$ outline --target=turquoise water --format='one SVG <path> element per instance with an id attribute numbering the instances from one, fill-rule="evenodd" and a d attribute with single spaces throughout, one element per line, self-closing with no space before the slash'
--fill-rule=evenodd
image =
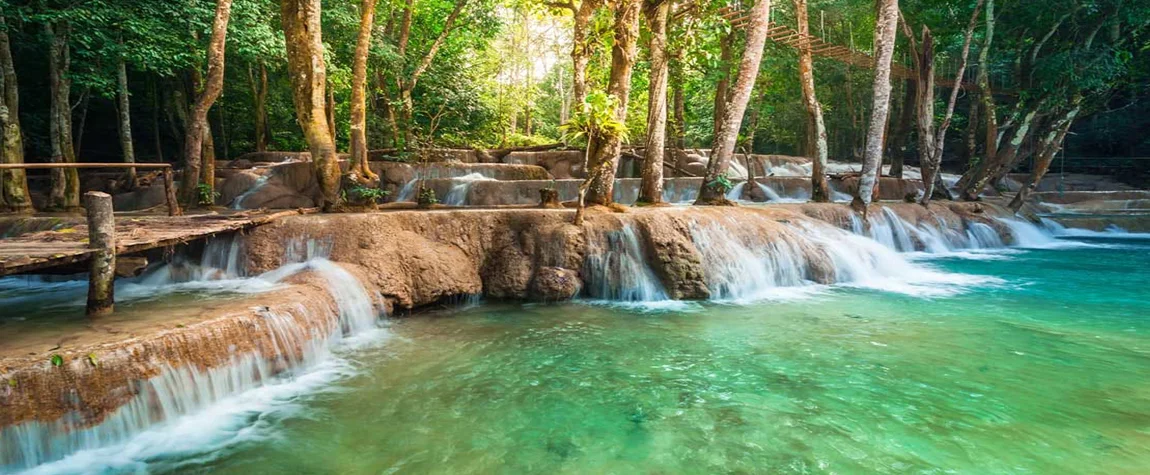
<path id="1" fill-rule="evenodd" d="M 944 256 L 915 256 L 920 263 L 948 273 L 986 276 L 982 283 L 924 297 L 851 287 L 810 287 L 779 292 L 773 300 L 737 305 L 706 303 L 651 308 L 605 304 L 521 305 L 487 304 L 394 320 L 376 343 L 343 350 L 330 364 L 257 394 L 234 398 L 216 409 L 143 434 L 122 448 L 78 455 L 54 467 L 184 473 L 1146 473 L 1150 468 L 1150 247 L 1150 240 L 1094 239 L 1084 243 L 1065 241 L 1057 249 L 1005 250 Z"/>

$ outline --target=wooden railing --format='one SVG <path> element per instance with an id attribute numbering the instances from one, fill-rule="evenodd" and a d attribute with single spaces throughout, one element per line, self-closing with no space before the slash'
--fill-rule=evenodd
<path id="1" fill-rule="evenodd" d="M 36 169 L 69 169 L 92 168 L 121 168 L 144 169 L 161 169 L 164 181 L 166 201 L 169 211 L 169 216 L 178 216 L 183 214 L 176 198 L 172 165 L 167 163 L 5 163 L 0 165 L 0 170 L 21 169 L 31 170 Z"/>

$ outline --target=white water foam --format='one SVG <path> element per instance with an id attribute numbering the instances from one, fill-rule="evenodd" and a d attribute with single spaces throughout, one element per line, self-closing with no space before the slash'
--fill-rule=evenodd
<path id="1" fill-rule="evenodd" d="M 450 206 L 462 206 L 467 204 L 469 191 L 473 183 L 480 181 L 496 181 L 482 173 L 475 172 L 459 177 L 450 179 L 453 183 L 452 187 L 442 200 L 442 204 Z"/>
<path id="2" fill-rule="evenodd" d="M 661 282 L 647 264 L 643 250 L 633 226 L 627 224 L 621 230 L 608 232 L 589 240 L 589 250 L 584 264 L 585 290 L 594 298 L 616 301 L 645 302 L 665 301 L 669 298 Z"/>

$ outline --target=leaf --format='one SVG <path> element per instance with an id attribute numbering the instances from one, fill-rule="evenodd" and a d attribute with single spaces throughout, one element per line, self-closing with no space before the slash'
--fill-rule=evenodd
<path id="1" fill-rule="evenodd" d="M 91 366 L 96 367 L 98 366 L 97 356 L 93 353 L 89 353 L 87 356 L 87 360 Z"/>
<path id="2" fill-rule="evenodd" d="M 64 363 L 64 360 L 62 356 L 58 354 L 53 354 L 50 359 L 52 365 L 56 367 L 62 367 Z"/>
<path id="3" fill-rule="evenodd" d="M 9 379 L 8 384 L 11 388 L 16 388 L 18 385 L 17 381 L 14 379 Z"/>

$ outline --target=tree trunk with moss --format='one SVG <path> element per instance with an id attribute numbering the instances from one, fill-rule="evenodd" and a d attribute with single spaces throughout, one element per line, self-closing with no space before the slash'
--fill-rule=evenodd
<path id="1" fill-rule="evenodd" d="M 197 96 L 190 112 L 185 135 L 184 147 L 186 166 L 183 174 L 181 188 L 182 200 L 189 206 L 194 206 L 198 203 L 199 187 L 202 171 L 203 146 L 208 112 L 223 90 L 225 59 L 225 41 L 231 10 L 232 0 L 217 0 L 215 16 L 207 51 L 207 74 L 201 91 L 196 91 Z M 207 193 L 214 194 L 214 188 L 210 188 Z M 210 187 L 213 183 L 204 183 Z"/>
<path id="2" fill-rule="evenodd" d="M 670 0 L 661 0 L 656 4 L 647 6 L 646 14 L 651 35 L 649 48 L 650 54 L 649 91 L 646 146 L 642 168 L 640 190 L 638 201 L 653 204 L 662 202 L 667 113 L 668 62 L 667 53 L 667 23 L 670 7 Z"/>
<path id="3" fill-rule="evenodd" d="M 117 67 L 117 85 L 118 89 L 117 98 L 119 122 L 118 132 L 120 141 L 122 158 L 125 163 L 135 163 L 135 159 L 131 128 L 130 101 L 126 66 L 124 58 L 119 57 Z M 128 171 L 128 189 L 135 188 L 136 178 L 136 169 L 131 167 Z"/>
<path id="4" fill-rule="evenodd" d="M 24 154 L 21 128 L 19 118 L 19 97 L 16 72 L 14 66 L 4 16 L 0 15 L 0 162 L 8 164 L 24 163 Z M 21 169 L 0 171 L 0 203 L 7 212 L 32 212 L 25 171 Z"/>
<path id="5" fill-rule="evenodd" d="M 633 69 L 636 56 L 641 0 L 621 0 L 615 13 L 614 44 L 612 51 L 612 64 L 608 86 L 608 94 L 616 98 L 614 116 L 618 122 L 625 123 Z M 621 153 L 622 139 L 619 135 L 605 135 L 587 145 L 595 152 L 590 157 L 588 167 L 588 186 L 586 201 L 591 204 L 608 205 L 613 202 L 613 187 Z"/>
<path id="6" fill-rule="evenodd" d="M 730 101 L 724 108 L 724 113 L 716 135 L 703 184 L 695 204 L 700 205 L 725 204 L 725 191 L 721 185 L 720 178 L 725 176 L 732 158 L 745 112 L 758 75 L 769 25 L 770 0 L 758 0 L 748 14 L 745 51 L 744 49 Z"/>
<path id="7" fill-rule="evenodd" d="M 808 152 L 812 161 L 812 193 L 811 200 L 815 202 L 830 202 L 830 191 L 826 176 L 826 171 L 828 156 L 827 134 L 821 106 L 816 97 L 813 70 L 813 59 L 809 43 L 804 45 L 800 48 L 799 57 L 799 70 L 804 103 L 807 115 L 807 129 Z M 800 35 L 809 35 L 807 0 L 794 0 L 795 12 Z"/>
<path id="8" fill-rule="evenodd" d="M 76 158 L 72 135 L 72 127 L 70 93 L 71 80 L 69 76 L 70 62 L 70 50 L 69 45 L 70 27 L 65 21 L 52 24 L 45 24 L 45 30 L 49 46 L 50 103 L 49 124 L 51 159 L 52 163 L 76 163 Z M 55 210 L 75 210 L 80 208 L 80 186 L 77 168 L 53 169 L 51 173 L 51 186 L 47 208 Z"/>
<path id="9" fill-rule="evenodd" d="M 361 17 L 354 58 L 352 72 L 350 143 L 351 163 L 350 170 L 363 179 L 369 181 L 375 180 L 379 177 L 370 170 L 367 152 L 368 148 L 366 134 L 366 99 L 367 61 L 369 56 L 376 5 L 376 0 L 363 0 L 361 7 Z"/>
<path id="10" fill-rule="evenodd" d="M 320 22 L 321 10 L 321 0 L 281 0 L 281 16 L 284 30 L 289 72 L 297 120 L 308 144 L 313 166 L 321 192 L 321 205 L 325 211 L 330 211 L 339 203 L 340 187 L 340 172 L 332 131 L 325 116 L 326 104 L 325 96 L 326 72 Z"/>

